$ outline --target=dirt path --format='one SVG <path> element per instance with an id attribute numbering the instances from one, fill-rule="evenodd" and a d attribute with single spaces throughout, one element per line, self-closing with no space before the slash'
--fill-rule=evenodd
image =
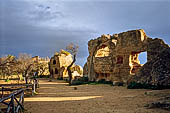
<path id="1" fill-rule="evenodd" d="M 40 87 L 38 90 L 38 95 L 29 98 L 25 98 L 25 103 L 26 113 L 168 113 L 169 111 L 162 110 L 158 109 L 148 109 L 144 107 L 144 105 L 157 99 L 158 97 L 151 95 L 146 95 L 146 92 L 154 92 L 150 90 L 131 90 L 127 89 L 124 87 L 115 87 L 108 85 L 89 85 L 69 86 L 66 85 L 68 84 L 63 81 L 60 81 L 56 80 L 52 82 L 48 82 L 48 80 L 44 79 L 40 80 Z M 78 87 L 76 91 L 74 87 Z M 156 92 L 155 90 L 154 93 Z"/>

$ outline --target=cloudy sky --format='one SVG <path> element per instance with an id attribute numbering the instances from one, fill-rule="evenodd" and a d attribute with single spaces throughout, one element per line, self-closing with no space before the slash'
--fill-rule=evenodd
<path id="1" fill-rule="evenodd" d="M 79 45 L 79 50 L 77 60 L 77 64 L 83 65 L 85 62 L 88 55 L 88 48 L 87 44 L 89 40 L 97 37 L 103 34 L 111 34 L 118 33 L 129 30 L 138 29 L 144 29 L 148 36 L 155 38 L 156 37 L 162 38 L 166 43 L 170 44 L 170 0 L 0 0 L 0 56 L 9 54 L 18 55 L 18 53 L 25 53 L 32 54 L 32 56 L 38 55 L 43 57 L 47 56 L 51 57 L 55 51 L 59 51 L 61 49 L 65 49 L 67 45 L 71 42 Z M 143 63 L 144 58 L 140 59 Z"/>

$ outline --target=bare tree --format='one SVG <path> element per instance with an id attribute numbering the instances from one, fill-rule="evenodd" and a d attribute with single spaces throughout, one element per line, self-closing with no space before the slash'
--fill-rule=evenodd
<path id="1" fill-rule="evenodd" d="M 73 61 L 72 62 L 67 68 L 68 73 L 69 77 L 69 85 L 73 84 L 72 83 L 72 73 L 71 68 L 73 64 L 74 64 L 76 60 L 76 56 L 78 51 L 79 46 L 72 43 L 70 43 L 66 48 L 68 52 L 70 52 L 73 56 Z"/>
<path id="2" fill-rule="evenodd" d="M 16 69 L 17 68 L 15 68 L 17 64 L 16 59 L 16 57 L 11 55 L 10 55 L 0 58 L 0 75 L 5 76 L 6 76 L 8 80 L 9 75 L 10 76 L 15 73 Z"/>
<path id="3" fill-rule="evenodd" d="M 47 71 L 49 67 L 48 68 L 48 63 L 44 62 L 40 62 L 42 63 L 37 63 L 36 66 L 37 70 L 39 74 L 39 75 L 43 75 L 45 74 L 43 73 Z"/>
<path id="4" fill-rule="evenodd" d="M 21 55 L 20 53 L 17 60 L 18 62 L 18 67 L 17 65 L 18 70 L 17 68 L 18 72 L 18 73 L 22 74 L 22 75 L 25 79 L 26 85 L 28 82 L 28 78 L 32 76 L 33 71 L 37 70 L 35 68 L 34 60 L 33 62 L 31 55 L 25 53 L 21 53 Z"/>
<path id="5" fill-rule="evenodd" d="M 17 75 L 19 79 L 21 74 L 23 78 L 24 77 L 26 84 L 28 83 L 28 79 L 31 78 L 33 78 L 34 72 L 39 72 L 40 75 L 44 73 L 47 69 L 48 71 L 48 64 L 45 62 L 39 62 L 34 60 L 31 56 L 31 55 L 24 53 L 20 53 L 17 58 L 14 56 L 10 55 L 0 58 L 0 75 L 8 78 L 11 75 Z M 19 80 L 18 78 L 18 82 L 19 84 Z"/>
<path id="6" fill-rule="evenodd" d="M 9 55 L 7 56 L 3 56 L 5 57 L 0 58 L 0 67 L 2 67 L 11 63 L 14 63 L 15 59 L 15 56 Z"/>

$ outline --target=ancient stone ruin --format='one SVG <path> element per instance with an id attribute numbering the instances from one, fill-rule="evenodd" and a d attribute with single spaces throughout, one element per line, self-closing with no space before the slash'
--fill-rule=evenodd
<path id="1" fill-rule="evenodd" d="M 112 35 L 102 35 L 102 36 L 97 38 L 97 39 L 90 40 L 88 43 L 88 47 L 89 55 L 87 59 L 87 62 L 84 67 L 84 75 L 88 75 L 89 80 L 92 81 L 97 81 L 103 79 L 114 82 L 121 82 L 126 83 L 130 77 L 137 74 L 141 68 L 142 66 L 139 61 L 138 56 L 141 52 L 147 52 L 147 62 L 148 62 L 155 58 L 163 50 L 170 47 L 168 45 L 164 43 L 162 39 L 157 39 L 159 38 L 153 39 L 148 37 L 142 29 L 138 29 L 140 30 L 134 30 L 121 33 Z"/>
<path id="2" fill-rule="evenodd" d="M 143 84 L 147 84 L 161 87 L 162 88 L 168 88 L 170 85 L 170 48 L 168 48 L 161 51 L 161 52 L 157 57 L 152 60 L 149 61 L 143 65 L 143 66 L 136 75 L 132 78 L 131 82 L 134 82 Z"/>
<path id="3" fill-rule="evenodd" d="M 49 75 L 50 74 L 48 68 L 50 66 L 48 66 L 50 59 L 47 57 L 44 58 L 39 56 L 35 56 L 31 58 L 33 59 L 32 60 L 36 63 L 37 63 L 42 66 L 43 67 L 41 67 L 43 71 L 39 71 L 38 74 L 43 75 Z"/>
<path id="4" fill-rule="evenodd" d="M 61 50 L 58 54 L 58 52 L 55 53 L 53 57 L 51 57 L 49 64 L 49 69 L 50 73 L 53 78 L 67 78 L 68 76 L 67 68 L 71 63 L 73 61 L 72 56 L 70 53 L 64 50 Z M 74 64 L 71 69 L 73 73 L 72 72 L 73 79 L 77 77 L 81 77 L 83 74 L 83 70 L 81 66 L 77 65 Z"/>

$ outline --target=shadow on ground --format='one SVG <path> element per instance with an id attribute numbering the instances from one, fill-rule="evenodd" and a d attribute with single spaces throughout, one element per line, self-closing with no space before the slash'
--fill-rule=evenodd
<path id="1" fill-rule="evenodd" d="M 54 81 L 50 82 L 49 83 L 47 79 L 43 79 L 41 80 L 40 81 L 40 87 L 38 90 L 38 94 L 33 97 L 27 98 L 25 98 L 25 103 L 26 113 L 168 113 L 169 111 L 158 109 L 148 109 L 144 106 L 149 103 L 159 98 L 156 96 L 150 95 L 146 95 L 146 92 L 152 91 L 153 90 L 137 89 L 131 90 L 124 87 L 115 87 L 108 85 L 101 84 L 95 85 L 86 85 L 72 86 L 68 86 L 66 82 L 57 80 L 52 80 Z"/>

